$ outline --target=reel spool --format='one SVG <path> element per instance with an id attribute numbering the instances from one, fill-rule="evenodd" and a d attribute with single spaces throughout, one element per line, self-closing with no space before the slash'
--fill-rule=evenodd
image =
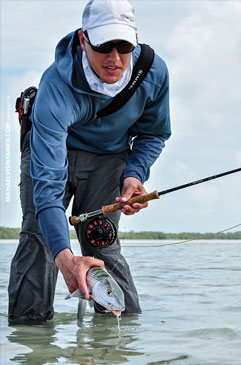
<path id="1" fill-rule="evenodd" d="M 96 248 L 104 248 L 112 245 L 115 240 L 117 235 L 117 231 L 115 226 L 113 222 L 111 222 L 111 220 L 107 218 L 98 217 L 91 220 L 88 224 L 86 228 L 86 232 L 85 232 L 88 243 L 92 246 Z"/>

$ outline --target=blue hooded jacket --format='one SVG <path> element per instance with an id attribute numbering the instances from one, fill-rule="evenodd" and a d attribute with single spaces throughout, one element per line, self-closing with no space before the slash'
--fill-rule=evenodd
<path id="1" fill-rule="evenodd" d="M 131 152 L 128 156 L 122 179 L 132 176 L 138 179 L 143 183 L 149 178 L 150 168 L 162 151 L 165 142 L 170 136 L 169 99 L 169 85 L 167 68 L 163 60 L 155 54 L 154 62 L 145 78 L 134 94 L 123 107 L 112 114 L 100 118 L 96 117 L 97 112 L 107 106 L 111 102 L 112 97 L 95 92 L 91 90 L 85 77 L 82 65 L 82 50 L 80 45 L 75 45 L 76 31 L 71 33 L 61 40 L 56 47 L 55 62 L 45 71 L 41 79 L 31 118 L 33 123 L 31 134 L 31 171 L 34 187 L 34 201 L 41 231 L 54 257 L 65 248 L 70 248 L 68 224 L 62 202 L 67 178 L 67 147 L 102 154 L 112 154 L 121 152 L 131 147 Z M 135 64 L 140 54 L 140 46 L 137 46 L 133 53 L 133 64 Z"/>

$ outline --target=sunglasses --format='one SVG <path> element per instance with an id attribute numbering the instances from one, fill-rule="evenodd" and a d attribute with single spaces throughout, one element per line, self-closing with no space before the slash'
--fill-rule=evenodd
<path id="1" fill-rule="evenodd" d="M 123 41 L 116 43 L 110 41 L 99 45 L 100 46 L 96 46 L 92 45 L 90 41 L 88 36 L 87 31 L 86 31 L 82 33 L 86 42 L 91 46 L 92 50 L 93 50 L 99 53 L 103 53 L 106 54 L 111 52 L 113 48 L 116 48 L 119 54 L 126 54 L 132 52 L 136 48 L 132 44 L 126 41 Z"/>

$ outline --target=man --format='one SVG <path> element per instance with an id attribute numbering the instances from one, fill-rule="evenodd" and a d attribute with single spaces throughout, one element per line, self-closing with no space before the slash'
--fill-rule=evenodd
<path id="1" fill-rule="evenodd" d="M 78 223 L 76 231 L 81 247 L 83 257 L 75 256 L 71 250 L 65 209 L 74 195 L 72 211 L 73 215 L 95 210 L 116 200 L 125 202 L 133 196 L 145 194 L 144 182 L 149 178 L 150 167 L 162 151 L 165 141 L 170 137 L 168 71 L 162 59 L 156 55 L 152 66 L 144 80 L 127 103 L 114 113 L 100 118 L 96 115 L 99 110 L 107 106 L 111 101 L 128 83 L 131 77 L 133 68 L 140 54 L 140 48 L 137 44 L 137 37 L 134 10 L 127 0 L 91 0 L 85 7 L 82 19 L 82 28 L 68 35 L 60 41 L 56 48 L 55 61 L 44 73 L 40 83 L 32 114 L 32 123 L 30 150 L 27 142 L 22 158 L 22 170 L 21 197 L 23 212 L 23 223 L 19 246 L 12 262 L 9 289 L 9 320 L 41 320 L 53 318 L 53 302 L 57 273 L 56 267 L 50 257 L 49 250 L 64 278 L 70 292 L 80 288 L 88 300 L 89 296 L 86 283 L 86 273 L 91 266 L 107 267 L 124 292 L 127 313 L 137 313 L 141 312 L 137 293 L 127 263 L 120 252 L 120 245 L 118 237 L 114 246 L 100 249 L 92 247 L 86 240 L 85 233 L 86 224 Z M 147 205 L 137 203 L 132 206 L 125 205 L 122 212 L 127 215 L 134 214 Z M 38 224 L 34 216 L 34 208 L 31 197 L 32 183 L 29 179 L 28 167 L 31 149 L 31 173 L 34 189 L 34 202 Z M 118 226 L 120 211 L 110 215 L 110 219 Z M 102 311 L 96 304 L 95 311 Z"/>

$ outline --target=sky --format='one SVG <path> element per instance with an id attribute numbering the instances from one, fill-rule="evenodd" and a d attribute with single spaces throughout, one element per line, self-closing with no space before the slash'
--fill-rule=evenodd
<path id="1" fill-rule="evenodd" d="M 199 179 L 241 167 L 241 22 L 241 1 L 147 0 L 133 0 L 137 22 L 139 42 L 151 45 L 167 64 L 170 77 L 170 100 L 172 135 L 161 155 L 151 169 L 151 176 L 144 186 L 148 192 L 155 190 L 161 191 Z M 1 0 L 1 167 L 1 209 L 0 226 L 11 227 L 20 227 L 22 216 L 19 195 L 20 172 L 19 129 L 17 115 L 14 111 L 16 97 L 26 88 L 32 85 L 37 86 L 44 70 L 53 62 L 55 48 L 58 41 L 71 31 L 81 27 L 81 13 L 87 1 L 32 0 L 26 1 Z M 149 206 L 134 216 L 122 216 L 120 226 L 121 231 L 202 232 L 217 232 L 241 223 L 241 172 L 162 196 L 159 200 L 149 202 Z M 240 230 L 239 226 L 232 231 Z"/>

